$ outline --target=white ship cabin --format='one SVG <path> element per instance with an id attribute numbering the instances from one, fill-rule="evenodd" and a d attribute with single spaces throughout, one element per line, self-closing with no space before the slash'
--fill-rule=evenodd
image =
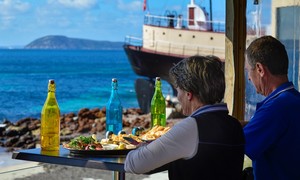
<path id="1" fill-rule="evenodd" d="M 153 15 L 149 13 L 144 16 L 143 35 L 142 39 L 128 36 L 126 38 L 126 44 L 134 45 L 143 51 L 154 53 L 164 54 L 172 56 L 182 57 L 182 58 L 194 55 L 213 55 L 218 57 L 221 59 L 225 59 L 225 22 L 214 22 L 210 20 L 211 18 L 209 13 L 203 8 L 195 4 L 194 0 L 191 0 L 187 7 L 187 15 L 179 14 L 174 11 L 166 11 L 163 16 Z"/>

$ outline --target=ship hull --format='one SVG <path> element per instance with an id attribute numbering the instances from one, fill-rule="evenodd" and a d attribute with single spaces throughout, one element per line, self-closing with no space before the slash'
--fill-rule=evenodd
<path id="1" fill-rule="evenodd" d="M 154 79 L 155 77 L 159 77 L 164 80 L 170 83 L 169 72 L 170 68 L 184 58 L 186 57 L 181 56 L 177 56 L 169 54 L 157 53 L 145 50 L 139 46 L 125 45 L 123 47 L 133 70 L 137 75 L 147 77 L 150 79 Z"/>

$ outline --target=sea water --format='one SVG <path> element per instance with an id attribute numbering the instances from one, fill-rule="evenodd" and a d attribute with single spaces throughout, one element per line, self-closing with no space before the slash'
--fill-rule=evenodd
<path id="1" fill-rule="evenodd" d="M 40 118 L 40 113 L 47 96 L 47 84 L 49 79 L 54 79 L 56 82 L 56 97 L 62 114 L 72 112 L 76 113 L 82 108 L 104 108 L 110 96 L 112 78 L 117 78 L 119 82 L 119 95 L 124 108 L 138 108 L 138 103 L 134 87 L 135 79 L 140 77 L 135 74 L 131 68 L 124 50 L 27 50 L 17 49 L 19 50 L 0 50 L 0 122 L 5 119 L 14 122 L 22 118 L 31 117 L 36 118 Z M 170 88 L 166 86 L 165 93 Z"/>

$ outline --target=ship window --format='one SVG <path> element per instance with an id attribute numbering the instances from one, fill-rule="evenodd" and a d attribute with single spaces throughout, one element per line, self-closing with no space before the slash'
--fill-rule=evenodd
<path id="1" fill-rule="evenodd" d="M 213 40 L 215 38 L 211 37 L 210 36 L 210 40 Z"/>
<path id="2" fill-rule="evenodd" d="M 195 38 L 195 35 L 193 35 L 192 38 Z"/>
<path id="3" fill-rule="evenodd" d="M 179 34 L 179 38 L 180 37 L 183 35 Z"/>
<path id="4" fill-rule="evenodd" d="M 165 35 L 165 32 L 163 32 L 163 35 Z"/>

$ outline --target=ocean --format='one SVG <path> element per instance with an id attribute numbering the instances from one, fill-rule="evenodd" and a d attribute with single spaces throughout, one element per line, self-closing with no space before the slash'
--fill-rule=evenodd
<path id="1" fill-rule="evenodd" d="M 7 120 L 14 122 L 27 117 L 40 118 L 40 113 L 47 96 L 47 87 L 49 79 L 54 79 L 56 83 L 56 97 L 62 114 L 73 112 L 76 113 L 83 108 L 104 108 L 110 96 L 111 88 L 111 78 L 117 78 L 119 87 L 118 91 L 122 104 L 124 108 L 138 108 L 138 103 L 134 87 L 135 79 L 140 77 L 135 74 L 131 68 L 124 51 L 122 50 L 28 50 L 17 49 L 19 50 L 0 50 L 0 121 Z M 169 91 L 170 85 L 163 81 L 163 93 Z"/>
<path id="2" fill-rule="evenodd" d="M 47 96 L 47 87 L 49 79 L 54 79 L 56 83 L 56 97 L 62 114 L 73 112 L 76 113 L 83 108 L 101 108 L 105 107 L 110 95 L 111 89 L 111 78 L 118 78 L 120 100 L 124 108 L 137 108 L 139 107 L 134 86 L 135 80 L 142 77 L 136 75 L 131 68 L 130 64 L 124 51 L 122 50 L 25 50 L 21 49 L 3 50 L 0 50 L 0 123 L 4 120 L 8 120 L 14 122 L 26 117 L 40 118 L 40 113 Z M 246 98 L 245 119 L 250 119 L 255 110 L 255 104 L 264 98 L 255 92 L 255 87 L 247 80 L 246 93 L 248 94 Z M 170 85 L 166 82 L 162 80 L 162 89 L 164 95 L 170 94 Z M 292 77 L 294 70 L 298 67 L 289 70 L 289 77 L 298 89 L 299 87 L 297 79 Z M 300 71 L 296 71 L 297 76 Z"/>

